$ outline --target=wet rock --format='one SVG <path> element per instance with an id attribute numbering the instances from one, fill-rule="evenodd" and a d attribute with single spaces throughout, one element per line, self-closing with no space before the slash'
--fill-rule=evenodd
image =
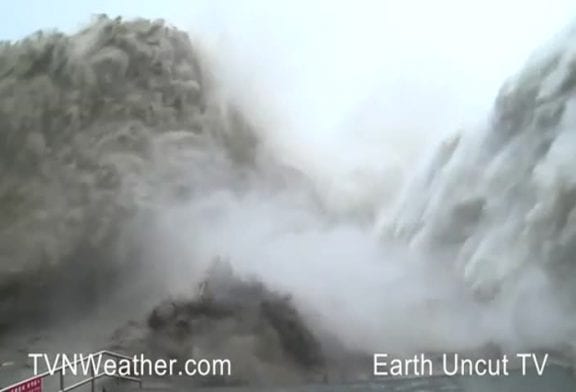
<path id="1" fill-rule="evenodd" d="M 198 379 L 193 383 L 207 384 L 257 384 L 276 383 L 280 380 L 291 382 L 315 379 L 324 371 L 325 360 L 321 344 L 292 303 L 290 297 L 271 291 L 256 280 L 244 279 L 236 276 L 226 263 L 217 262 L 201 285 L 200 292 L 187 298 L 169 299 L 162 302 L 151 311 L 146 322 L 137 324 L 145 327 L 146 335 L 145 340 L 134 339 L 134 331 L 143 327 L 126 326 L 124 330 L 119 330 L 114 339 L 115 347 L 123 351 L 136 354 L 144 351 L 153 357 L 176 358 L 184 361 L 189 358 L 230 358 L 234 367 L 233 377 Z"/>

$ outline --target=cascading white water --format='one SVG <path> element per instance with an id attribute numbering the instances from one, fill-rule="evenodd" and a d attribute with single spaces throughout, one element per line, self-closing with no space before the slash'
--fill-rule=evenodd
<path id="1" fill-rule="evenodd" d="M 573 251 L 574 235 L 574 178 L 573 161 L 575 121 L 574 92 L 574 29 L 569 29 L 534 55 L 519 75 L 509 80 L 501 90 L 487 125 L 476 131 L 462 134 L 445 143 L 418 179 L 407 189 L 394 218 L 385 217 L 382 224 L 384 236 L 403 237 L 416 247 L 426 249 L 451 264 L 485 302 L 508 302 L 507 310 L 517 312 L 513 317 L 515 331 L 533 345 L 554 346 L 573 342 L 576 324 L 572 316 L 575 292 L 571 276 L 574 270 Z"/>

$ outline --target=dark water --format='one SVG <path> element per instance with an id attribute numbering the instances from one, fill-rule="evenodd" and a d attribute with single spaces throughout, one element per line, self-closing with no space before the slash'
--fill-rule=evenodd
<path id="1" fill-rule="evenodd" d="M 576 373 L 573 369 L 557 366 L 550 366 L 545 369 L 543 376 L 539 376 L 533 371 L 523 376 L 519 371 L 513 372 L 508 376 L 495 377 L 487 376 L 446 377 L 442 376 L 407 379 L 393 379 L 377 381 L 336 384 L 315 384 L 287 387 L 257 387 L 197 388 L 186 388 L 182 387 L 172 388 L 166 384 L 156 385 L 144 382 L 143 391 L 163 392 L 172 390 L 182 392 L 189 390 L 209 392 L 261 392 L 265 391 L 276 392 L 336 392 L 359 391 L 412 392 L 572 392 L 576 391 Z M 104 385 L 110 391 L 136 392 L 140 390 L 131 383 L 118 385 L 110 384 L 110 380 L 99 380 L 96 392 L 101 392 Z M 58 390 L 56 380 L 45 380 L 44 391 Z M 91 390 L 88 384 L 76 390 L 82 392 Z"/>
<path id="2" fill-rule="evenodd" d="M 288 392 L 336 392 L 359 391 L 414 392 L 569 392 L 576 392 L 576 374 L 573 369 L 557 366 L 548 366 L 541 377 L 533 371 L 523 376 L 520 372 L 511 372 L 510 376 L 492 377 L 488 376 L 482 377 L 478 376 L 454 377 L 427 377 L 412 379 L 399 379 L 374 382 L 364 382 L 341 384 L 326 384 L 308 385 L 296 387 L 236 388 L 201 389 L 205 391 L 223 391 L 251 392 L 255 391 Z"/>

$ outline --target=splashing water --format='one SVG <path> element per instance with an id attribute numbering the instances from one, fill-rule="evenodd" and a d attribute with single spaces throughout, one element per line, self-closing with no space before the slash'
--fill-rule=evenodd
<path id="1" fill-rule="evenodd" d="M 390 147 L 367 149 L 374 142 L 364 134 L 323 149 L 304 148 L 307 141 L 297 140 L 291 146 L 270 135 L 286 134 L 291 128 L 272 130 L 274 113 L 254 113 L 233 99 L 224 106 L 221 99 L 230 97 L 216 76 L 205 69 L 216 64 L 200 59 L 184 34 L 157 23 L 100 19 L 76 36 L 42 35 L 0 47 L 0 75 L 2 144 L 2 211 L 0 257 L 8 298 L 2 305 L 7 315 L 25 301 L 12 292 L 12 282 L 47 272 L 55 275 L 51 290 L 68 294 L 75 288 L 63 288 L 62 281 L 96 282 L 89 289 L 78 283 L 80 293 L 92 290 L 95 297 L 107 304 L 112 299 L 101 294 L 110 285 L 140 294 L 149 290 L 155 297 L 191 293 L 215 257 L 226 257 L 241 275 L 254 276 L 273 289 L 289 293 L 313 332 L 333 336 L 350 350 L 368 353 L 380 350 L 398 353 L 483 350 L 489 344 L 505 350 L 552 348 L 567 351 L 574 339 L 572 264 L 574 179 L 572 175 L 574 59 L 570 35 L 533 61 L 501 90 L 488 124 L 473 132 L 464 132 L 443 144 L 414 179 L 406 175 L 405 155 Z M 367 155 L 346 155 L 348 140 Z M 320 128 L 346 125 L 316 123 Z"/>

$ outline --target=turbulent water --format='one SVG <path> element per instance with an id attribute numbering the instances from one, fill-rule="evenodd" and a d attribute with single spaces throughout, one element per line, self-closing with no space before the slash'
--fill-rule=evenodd
<path id="1" fill-rule="evenodd" d="M 197 288 L 215 259 L 226 258 L 237 274 L 264 284 L 263 297 L 291 296 L 285 314 L 293 314 L 308 345 L 319 344 L 335 374 L 342 358 L 358 359 L 378 350 L 406 355 L 415 352 L 495 352 L 534 349 L 554 350 L 570 357 L 575 336 L 573 262 L 576 179 L 573 168 L 576 72 L 572 33 L 531 60 L 525 70 L 503 87 L 487 125 L 447 140 L 402 192 L 378 203 L 358 204 L 341 197 L 338 209 L 317 179 L 305 170 L 305 162 L 294 162 L 274 156 L 263 141 L 273 130 L 260 130 L 224 99 L 218 76 L 210 71 L 209 55 L 193 48 L 187 35 L 159 21 L 124 21 L 101 16 L 78 34 L 38 33 L 22 41 L 0 44 L 0 321 L 7 327 L 49 315 L 54 320 L 98 307 L 118 316 L 115 324 L 121 326 L 139 311 L 151 312 L 154 304 L 175 296 L 196 304 Z M 277 331 L 279 337 L 268 346 L 288 369 L 296 362 L 283 344 L 283 329 L 269 317 L 256 312 L 255 318 L 269 320 L 272 326 L 251 331 Z M 256 351 L 268 338 L 253 332 L 249 365 L 265 364 L 271 354 Z M 144 326 L 139 318 L 120 343 L 125 349 Z M 231 337 L 255 323 L 248 315 L 229 330 Z"/>
<path id="2" fill-rule="evenodd" d="M 70 290 L 65 295 L 86 296 L 88 301 L 115 286 L 114 277 L 119 269 L 134 263 L 148 224 L 147 218 L 172 201 L 219 184 L 234 185 L 241 176 L 233 174 L 249 161 L 250 138 L 239 119 L 210 102 L 198 59 L 185 33 L 168 28 L 161 22 L 138 21 L 126 23 L 101 17 L 86 29 L 72 36 L 55 33 L 39 33 L 17 43 L 3 43 L 0 49 L 0 120 L 2 132 L 0 168 L 2 179 L 0 186 L 0 263 L 3 291 L 2 306 L 7 312 L 18 307 L 21 292 L 31 292 L 40 285 L 31 302 L 55 290 L 41 286 L 56 286 Z M 230 146 L 226 139 L 234 121 L 234 145 Z"/>
<path id="3" fill-rule="evenodd" d="M 569 30 L 532 56 L 524 70 L 505 84 L 501 90 L 487 125 L 479 130 L 458 135 L 444 144 L 416 181 L 407 189 L 396 216 L 383 218 L 383 235 L 407 239 L 411 245 L 433 252 L 453 265 L 480 299 L 486 302 L 501 302 L 513 324 L 517 339 L 546 347 L 573 344 L 575 328 L 573 315 L 575 297 L 574 282 L 575 208 L 574 133 L 576 125 L 573 30 Z"/>

